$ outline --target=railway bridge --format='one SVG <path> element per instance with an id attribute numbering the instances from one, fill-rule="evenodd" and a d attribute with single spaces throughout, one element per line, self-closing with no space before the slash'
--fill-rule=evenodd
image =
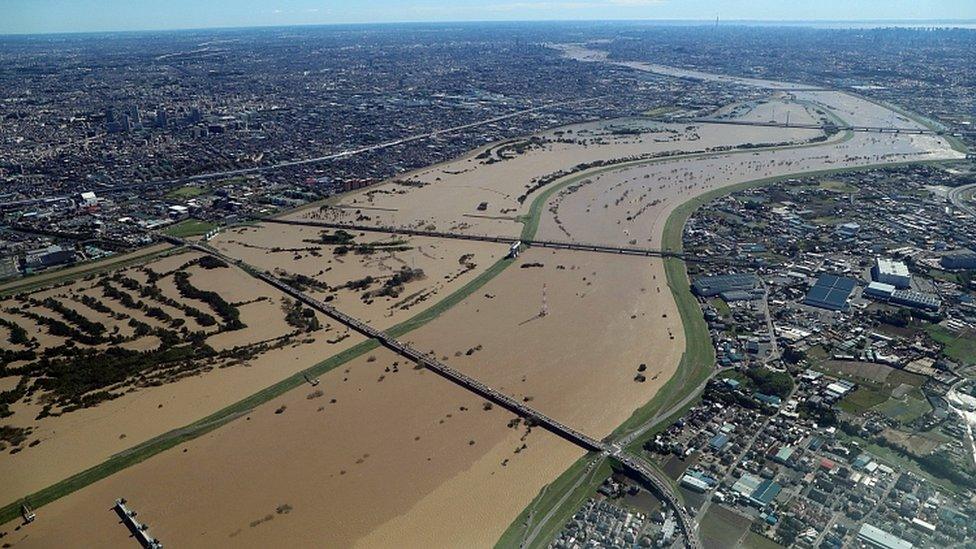
<path id="1" fill-rule="evenodd" d="M 556 249 L 561 249 L 620 255 L 647 257 L 676 258 L 686 262 L 709 263 L 737 266 L 756 266 L 753 261 L 724 257 L 698 256 L 676 251 L 648 248 L 615 246 L 602 244 L 532 239 L 522 239 L 518 237 L 434 231 L 401 227 L 377 226 L 306 220 L 293 220 L 265 218 L 261 222 L 288 225 L 305 226 L 339 230 L 376 232 L 409 236 L 415 236 L 511 244 L 518 242 L 528 246 Z"/>
<path id="2" fill-rule="evenodd" d="M 665 118 L 662 122 L 675 123 L 685 123 L 731 125 L 746 126 L 825 130 L 849 131 L 861 133 L 876 133 L 949 136 L 960 137 L 964 135 L 976 135 L 976 132 L 968 131 L 956 131 L 945 129 L 934 129 L 914 127 L 869 126 L 808 123 L 790 123 L 770 121 L 754 121 L 714 118 Z"/>
<path id="3" fill-rule="evenodd" d="M 688 547 L 695 549 L 701 549 L 697 534 L 697 524 L 675 494 L 673 488 L 655 472 L 653 468 L 641 459 L 629 454 L 620 446 L 595 439 L 456 369 L 398 340 L 391 335 L 345 313 L 328 304 L 310 296 L 268 273 L 256 269 L 237 259 L 232 258 L 208 246 L 188 242 L 176 237 L 164 236 L 164 240 L 213 256 L 240 267 L 252 275 L 299 301 L 336 320 L 367 337 L 375 339 L 387 348 L 458 385 L 492 402 L 570 442 L 588 451 L 599 452 L 615 459 L 626 469 L 654 491 L 658 497 L 674 510 Z"/>

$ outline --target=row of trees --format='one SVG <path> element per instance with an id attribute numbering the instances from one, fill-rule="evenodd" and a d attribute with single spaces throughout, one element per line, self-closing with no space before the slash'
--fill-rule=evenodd
<path id="1" fill-rule="evenodd" d="M 208 304 L 221 318 L 224 322 L 224 328 L 227 330 L 236 330 L 246 328 L 245 324 L 239 318 L 240 314 L 239 310 L 221 297 L 218 293 L 197 288 L 189 281 L 190 276 L 185 270 L 174 273 L 174 281 L 181 296 L 185 298 L 198 300 Z"/>

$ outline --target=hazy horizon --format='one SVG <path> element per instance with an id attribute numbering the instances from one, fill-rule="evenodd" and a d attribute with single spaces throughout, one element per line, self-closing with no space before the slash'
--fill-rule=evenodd
<path id="1" fill-rule="evenodd" d="M 872 0 L 825 0 L 814 5 L 786 5 L 774 0 L 692 0 L 681 2 L 670 0 L 501 0 L 494 2 L 459 0 L 454 2 L 378 0 L 366 5 L 345 0 L 327 3 L 315 0 L 216 0 L 202 4 L 187 0 L 172 0 L 164 5 L 115 0 L 8 0 L 0 29 L 1 35 L 160 31 L 303 26 L 438 23 L 539 22 L 640 22 L 666 24 L 710 24 L 717 20 L 726 24 L 759 25 L 796 25 L 854 28 L 883 26 L 976 28 L 976 2 L 965 0 L 894 0 L 882 3 Z"/>

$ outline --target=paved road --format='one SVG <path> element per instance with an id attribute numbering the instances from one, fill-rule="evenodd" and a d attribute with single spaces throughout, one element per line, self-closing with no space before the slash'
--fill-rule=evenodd
<path id="1" fill-rule="evenodd" d="M 778 415 L 778 413 L 773 413 L 765 419 L 760 427 L 753 433 L 744 449 L 727 469 L 725 475 L 723 475 L 719 482 L 720 486 L 725 484 L 729 479 L 735 469 L 752 448 L 760 434 L 764 432 L 772 419 Z M 708 497 L 699 511 L 699 515 L 704 516 L 712 502 Z M 788 396 L 783 401 L 784 403 L 790 400 L 798 389 L 798 385 L 794 385 Z"/>
<path id="2" fill-rule="evenodd" d="M 947 197 L 955 207 L 975 217 L 976 217 L 976 202 L 973 200 L 966 201 L 964 197 L 968 196 L 972 192 L 976 192 L 976 184 L 971 184 L 954 188 L 949 191 Z"/>
<path id="3" fill-rule="evenodd" d="M 572 493 L 586 480 L 591 476 L 593 470 L 606 459 L 602 454 L 596 458 L 590 461 L 575 483 L 570 488 L 565 491 L 560 499 L 555 505 L 551 506 L 547 514 L 540 519 L 532 530 L 527 532 L 523 540 L 520 544 L 520 547 L 526 547 L 531 545 L 541 532 L 543 527 L 550 521 L 555 513 L 561 508 Z M 531 521 L 531 516 L 527 519 Z"/>

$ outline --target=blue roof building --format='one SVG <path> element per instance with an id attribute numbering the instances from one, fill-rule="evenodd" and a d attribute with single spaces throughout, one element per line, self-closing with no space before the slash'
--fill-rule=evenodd
<path id="1" fill-rule="evenodd" d="M 709 442 L 709 446 L 714 450 L 719 451 L 723 449 L 729 440 L 729 436 L 726 434 L 718 434 L 712 438 Z"/>
<path id="2" fill-rule="evenodd" d="M 848 307 L 847 301 L 856 285 L 856 281 L 850 278 L 828 275 L 821 275 L 804 299 L 803 304 L 833 311 L 846 311 Z"/>

